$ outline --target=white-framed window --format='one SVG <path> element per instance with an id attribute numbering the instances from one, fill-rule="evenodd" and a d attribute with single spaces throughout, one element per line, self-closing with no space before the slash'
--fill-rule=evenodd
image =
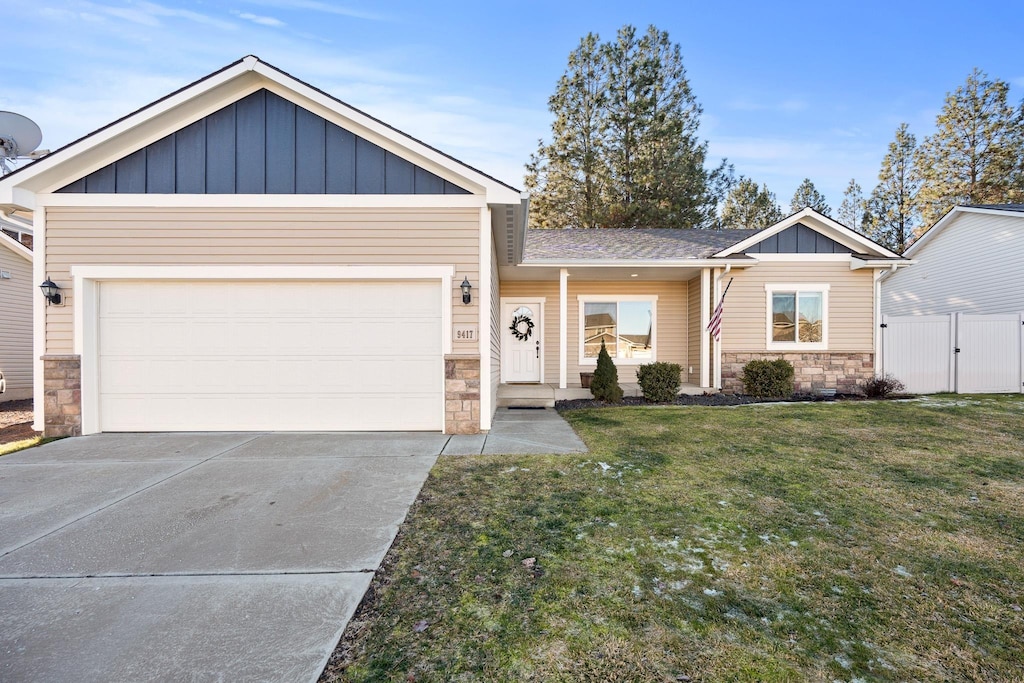
<path id="1" fill-rule="evenodd" d="M 805 284 L 765 284 L 767 317 L 766 326 L 766 348 L 770 350 L 823 350 L 828 348 L 828 306 L 829 284 Z"/>
<path id="2" fill-rule="evenodd" d="M 595 365 L 603 341 L 609 353 L 617 364 L 634 365 L 656 361 L 657 295 L 578 295 L 579 317 L 579 361 L 581 365 Z"/>

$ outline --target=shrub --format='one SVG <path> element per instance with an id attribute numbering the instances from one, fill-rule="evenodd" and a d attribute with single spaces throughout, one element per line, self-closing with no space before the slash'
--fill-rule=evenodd
<path id="1" fill-rule="evenodd" d="M 654 363 L 640 365 L 637 370 L 637 380 L 642 390 L 645 399 L 652 402 L 667 402 L 674 401 L 677 396 L 681 382 L 681 366 L 673 363 L 656 362 Z"/>
<path id="2" fill-rule="evenodd" d="M 754 360 L 747 363 L 744 367 L 741 378 L 746 393 L 755 396 L 785 398 L 793 394 L 795 372 L 791 363 L 782 359 L 774 360 Z"/>
<path id="3" fill-rule="evenodd" d="M 609 354 L 603 341 L 602 343 L 590 389 L 593 396 L 598 400 L 614 403 L 622 402 L 623 392 L 619 384 L 617 370 Z"/>
<path id="4" fill-rule="evenodd" d="M 906 389 L 905 385 L 900 381 L 891 375 L 887 374 L 880 377 L 874 377 L 859 384 L 859 387 L 866 396 L 874 398 L 883 397 L 896 393 L 903 393 Z"/>

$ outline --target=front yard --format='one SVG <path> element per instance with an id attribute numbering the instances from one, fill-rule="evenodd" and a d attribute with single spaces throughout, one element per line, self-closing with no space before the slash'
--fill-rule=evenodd
<path id="1" fill-rule="evenodd" d="M 591 448 L 589 456 L 476 457 L 440 459 L 324 677 L 328 680 L 459 681 L 494 680 L 583 681 L 1021 680 L 1024 675 L 1024 402 L 1021 397 L 937 397 L 921 401 L 772 406 L 592 409 L 565 414 Z"/>

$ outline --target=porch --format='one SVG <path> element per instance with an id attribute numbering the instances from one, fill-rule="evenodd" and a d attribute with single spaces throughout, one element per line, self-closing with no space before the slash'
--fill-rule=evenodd
<path id="1" fill-rule="evenodd" d="M 503 383 L 498 386 L 496 407 L 553 407 L 558 400 L 588 399 L 593 397 L 589 388 L 583 388 L 579 383 L 567 384 L 566 388 L 559 388 L 558 384 L 550 383 L 520 384 L 507 384 Z M 680 388 L 679 395 L 700 395 L 706 392 L 717 393 L 715 389 L 703 388 L 695 384 L 683 383 Z M 626 397 L 643 396 L 638 383 L 620 382 L 621 386 Z"/>

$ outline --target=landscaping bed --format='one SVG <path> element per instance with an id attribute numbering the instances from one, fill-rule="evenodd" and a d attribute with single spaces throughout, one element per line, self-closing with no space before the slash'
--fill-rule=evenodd
<path id="1" fill-rule="evenodd" d="M 15 401 L 8 401 L 0 403 L 0 445 L 23 441 L 37 437 L 39 433 L 32 429 L 33 415 L 33 403 L 31 399 Z"/>
<path id="2" fill-rule="evenodd" d="M 758 403 L 798 402 L 802 403 L 813 402 L 856 401 L 869 400 L 862 394 L 797 394 L 784 398 L 766 398 L 740 394 L 708 393 L 699 395 L 680 395 L 670 403 L 651 403 L 641 396 L 624 397 L 621 403 L 616 404 L 590 399 L 556 400 L 555 409 L 561 411 L 622 406 L 646 406 L 657 405 L 728 406 L 744 405 Z M 889 395 L 885 399 L 907 399 L 908 395 Z"/>
<path id="3" fill-rule="evenodd" d="M 592 450 L 588 455 L 440 458 L 327 669 L 322 680 L 359 681 L 786 681 L 1019 680 L 1024 670 L 1024 566 L 1021 549 L 1024 545 L 1024 397 L 952 397 L 903 402 L 850 401 L 831 405 L 763 405 L 734 410 L 690 408 L 571 410 L 564 414 Z"/>

